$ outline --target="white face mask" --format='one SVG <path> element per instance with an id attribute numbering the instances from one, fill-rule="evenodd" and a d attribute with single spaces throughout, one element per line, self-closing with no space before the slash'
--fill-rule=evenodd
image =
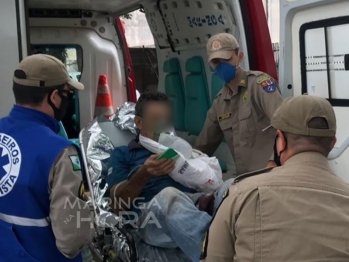
<path id="1" fill-rule="evenodd" d="M 190 144 L 182 138 L 164 133 L 161 133 L 159 137 L 159 142 L 157 142 L 151 139 L 145 137 L 141 135 L 139 137 L 139 141 L 141 145 L 153 153 L 157 154 L 162 153 L 168 149 L 168 148 L 172 148 L 173 149 L 179 153 L 186 159 L 190 159 L 192 154 L 192 148 Z"/>

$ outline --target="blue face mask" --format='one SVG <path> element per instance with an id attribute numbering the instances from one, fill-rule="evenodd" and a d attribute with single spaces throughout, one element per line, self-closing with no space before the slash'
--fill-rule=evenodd
<path id="1" fill-rule="evenodd" d="M 215 70 L 218 75 L 226 84 L 230 83 L 233 79 L 235 79 L 237 72 L 237 66 L 235 66 L 225 62 L 220 62 L 222 63 L 219 63 Z"/>

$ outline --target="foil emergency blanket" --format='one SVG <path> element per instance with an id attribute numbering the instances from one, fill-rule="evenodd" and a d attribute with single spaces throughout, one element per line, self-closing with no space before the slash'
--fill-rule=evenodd
<path id="1" fill-rule="evenodd" d="M 114 147 L 109 137 L 104 134 L 99 124 L 102 120 L 104 123 L 106 119 L 96 118 L 85 128 L 85 132 L 82 135 L 83 143 L 86 154 L 87 172 L 92 188 L 90 188 L 91 193 L 91 197 L 90 201 L 94 204 L 96 216 L 95 220 L 97 225 L 96 232 L 103 235 L 108 228 L 112 233 L 110 243 L 104 238 L 103 249 L 109 246 L 114 250 L 118 258 L 114 261 L 133 262 L 130 258 L 130 248 L 125 233 L 124 229 L 118 229 L 122 223 L 122 219 L 111 211 L 109 207 L 110 203 L 109 195 L 106 195 L 108 187 L 106 180 L 109 158 Z M 138 262 L 191 262 L 179 249 L 166 249 L 150 246 L 143 242 L 138 236 L 135 229 L 126 231 L 133 236 L 136 246 L 138 258 Z M 135 103 L 124 103 L 117 111 L 114 115 L 110 117 L 110 123 L 123 130 L 129 130 L 136 135 L 134 120 Z M 102 253 L 103 250 L 97 250 Z M 129 140 L 124 143 L 128 144 Z M 119 227 L 114 226 L 119 224 Z"/>
<path id="2" fill-rule="evenodd" d="M 109 118 L 114 124 L 114 125 L 122 130 L 130 130 L 133 134 L 137 134 L 136 127 L 134 122 L 135 112 L 135 106 L 136 104 L 131 102 L 127 102 L 121 106 L 117 109 L 116 113 Z"/>

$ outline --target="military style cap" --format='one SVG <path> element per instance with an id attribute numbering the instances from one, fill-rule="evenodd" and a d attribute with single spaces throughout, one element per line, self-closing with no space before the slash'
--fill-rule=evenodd
<path id="1" fill-rule="evenodd" d="M 275 112 L 271 121 L 271 126 L 278 130 L 280 130 L 287 133 L 300 135 L 318 137 L 334 137 L 336 133 L 336 119 L 334 111 L 330 103 L 326 99 L 314 96 L 304 95 L 286 99 L 285 99 L 279 108 Z M 328 127 L 327 129 L 320 129 L 310 128 L 308 125 L 309 121 L 314 118 L 323 118 L 327 121 Z"/>
<path id="2" fill-rule="evenodd" d="M 67 84 L 74 88 L 80 90 L 84 90 L 84 85 L 81 83 L 71 79 L 64 64 L 59 60 L 53 56 L 42 54 L 35 54 L 27 57 L 21 61 L 18 68 L 14 74 L 13 81 L 19 85 L 37 87 L 52 87 Z"/>
<path id="3" fill-rule="evenodd" d="M 239 44 L 235 37 L 233 35 L 226 33 L 221 33 L 211 37 L 208 42 L 206 47 L 208 56 L 208 62 L 209 62 L 213 59 L 218 59 L 216 58 L 225 59 L 230 59 L 232 55 L 232 50 L 239 48 Z"/>

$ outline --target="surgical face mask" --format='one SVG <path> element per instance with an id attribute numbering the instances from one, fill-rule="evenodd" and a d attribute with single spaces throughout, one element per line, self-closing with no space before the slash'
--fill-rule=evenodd
<path id="1" fill-rule="evenodd" d="M 227 84 L 234 80 L 237 74 L 237 66 L 232 65 L 226 62 L 220 62 L 216 68 L 215 69 L 216 72 L 221 79 Z"/>
<path id="2" fill-rule="evenodd" d="M 64 117 L 65 116 L 68 105 L 69 99 L 69 95 L 70 91 L 68 90 L 59 90 L 58 93 L 61 99 L 61 103 L 59 108 L 56 107 L 53 103 L 50 98 L 52 93 L 48 96 L 48 102 L 49 104 L 52 108 L 54 112 L 54 117 L 57 121 L 61 121 Z M 63 93 L 66 93 L 66 95 L 61 94 Z"/>
<path id="3" fill-rule="evenodd" d="M 274 162 L 275 162 L 277 166 L 281 166 L 281 162 L 280 157 L 281 159 L 281 154 L 283 153 L 285 149 L 284 149 L 278 153 L 277 150 L 277 142 L 278 136 L 276 136 L 274 146 Z M 286 143 L 287 145 L 287 140 Z"/>

